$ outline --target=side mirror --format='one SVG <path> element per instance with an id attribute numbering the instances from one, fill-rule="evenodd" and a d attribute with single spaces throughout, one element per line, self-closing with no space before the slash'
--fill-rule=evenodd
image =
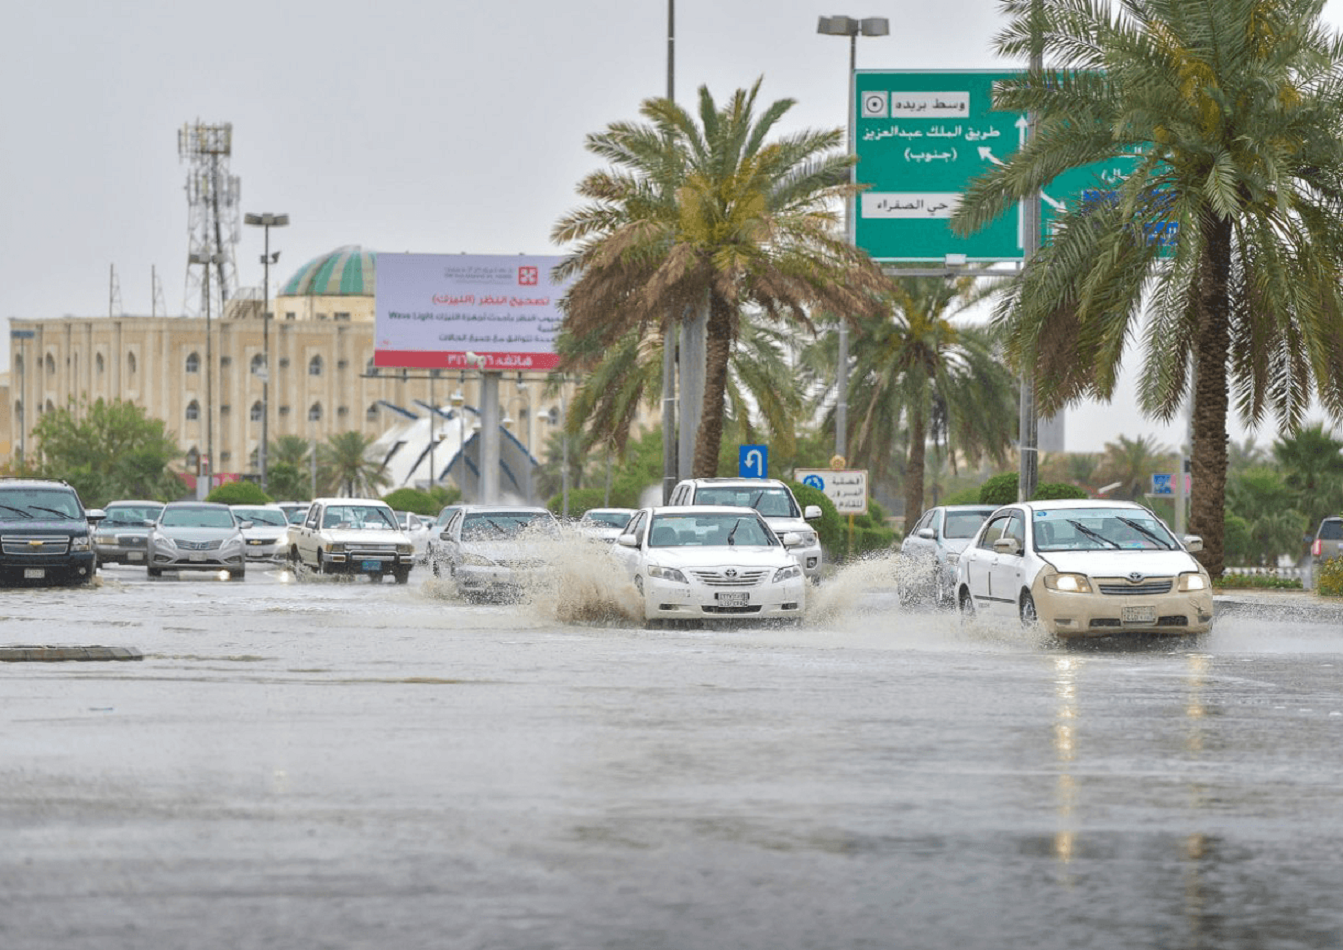
<path id="1" fill-rule="evenodd" d="M 919 529 L 916 533 L 917 537 L 929 540 L 935 540 L 936 535 L 932 528 L 928 527 Z"/>
<path id="2" fill-rule="evenodd" d="M 634 548 L 638 548 L 638 540 L 633 534 L 623 533 L 616 538 L 616 543 L 624 547 Z"/>
<path id="3" fill-rule="evenodd" d="M 246 520 L 239 523 L 239 529 L 250 529 L 254 527 L 254 522 L 250 520 Z"/>
<path id="4" fill-rule="evenodd" d="M 993 545 L 994 551 L 1001 554 L 1014 555 L 1018 555 L 1021 550 L 1020 545 L 1017 539 L 1012 537 L 1000 537 L 994 541 Z"/>
<path id="5" fill-rule="evenodd" d="M 801 535 L 795 532 L 785 532 L 781 537 L 781 541 L 785 548 L 794 547 L 798 546 L 802 543 L 802 539 Z"/>
<path id="6" fill-rule="evenodd" d="M 98 508 L 86 509 L 84 513 L 87 521 L 94 522 L 98 522 L 106 518 L 106 514 L 105 510 Z"/>
<path id="7" fill-rule="evenodd" d="M 804 520 L 819 520 L 822 516 L 822 511 L 819 505 L 809 505 L 804 508 L 803 514 Z"/>
<path id="8" fill-rule="evenodd" d="M 1204 546 L 1202 536 L 1190 535 L 1185 535 L 1182 539 L 1184 546 L 1189 553 L 1198 553 L 1202 551 Z"/>
<path id="9" fill-rule="evenodd" d="M 147 519 L 142 522 L 143 526 L 147 528 L 153 528 L 157 523 L 157 521 L 152 519 Z"/>

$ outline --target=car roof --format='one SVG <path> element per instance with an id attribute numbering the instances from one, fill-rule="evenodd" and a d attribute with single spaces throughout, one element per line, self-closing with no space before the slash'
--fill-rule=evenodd
<path id="1" fill-rule="evenodd" d="M 150 505 L 156 505 L 161 506 L 166 503 L 150 499 L 139 500 L 133 499 L 119 499 L 108 503 L 103 507 L 108 508 L 118 506 L 135 506 L 140 507 Z"/>
<path id="2" fill-rule="evenodd" d="M 227 510 L 231 507 L 226 504 L 211 502 L 192 500 L 178 500 L 166 504 L 165 507 L 180 508 L 210 508 Z"/>
<path id="3" fill-rule="evenodd" d="M 283 511 L 284 509 L 279 504 L 271 503 L 235 503 L 228 506 L 232 508 L 262 509 Z"/>
<path id="4" fill-rule="evenodd" d="M 708 505 L 689 505 L 687 506 L 657 506 L 649 509 L 654 516 L 665 514 L 672 515 L 719 514 L 751 515 L 757 517 L 762 517 L 756 509 L 744 506 Z"/>
<path id="5" fill-rule="evenodd" d="M 547 508 L 539 506 L 509 505 L 460 505 L 461 509 L 468 513 L 521 513 L 554 515 Z"/>
<path id="6" fill-rule="evenodd" d="M 1056 500 L 1037 500 L 1012 504 L 1032 510 L 1051 509 L 1109 508 L 1120 510 L 1132 510 L 1149 511 L 1146 507 L 1137 502 L 1117 499 L 1060 499 Z"/>
<path id="7" fill-rule="evenodd" d="M 638 510 L 633 508 L 613 507 L 606 507 L 604 508 L 593 508 L 589 509 L 584 513 L 583 517 L 593 514 L 612 513 L 628 513 Z"/>
<path id="8" fill-rule="evenodd" d="M 308 505 L 316 503 L 320 503 L 326 505 L 373 505 L 390 508 L 388 504 L 380 499 L 356 497 L 323 497 L 314 499 Z"/>
<path id="9" fill-rule="evenodd" d="M 692 484 L 698 486 L 756 486 L 787 487 L 785 482 L 779 479 L 739 477 L 706 477 L 686 480 L 680 484 Z"/>

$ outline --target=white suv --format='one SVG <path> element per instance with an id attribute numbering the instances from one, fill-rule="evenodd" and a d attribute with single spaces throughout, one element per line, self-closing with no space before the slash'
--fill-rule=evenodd
<path id="1" fill-rule="evenodd" d="M 673 489 L 669 501 L 671 506 L 718 505 L 749 507 L 757 510 L 780 538 L 786 532 L 797 534 L 802 541 L 789 550 L 809 580 L 819 581 L 822 563 L 822 551 L 817 533 L 805 522 L 822 518 L 820 506 L 811 505 L 802 510 L 785 482 L 773 479 L 741 478 L 701 478 L 681 481 Z"/>

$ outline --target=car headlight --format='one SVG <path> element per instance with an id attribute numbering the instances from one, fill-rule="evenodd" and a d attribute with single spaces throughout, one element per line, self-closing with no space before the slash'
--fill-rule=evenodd
<path id="1" fill-rule="evenodd" d="M 87 535 L 78 535 L 72 537 L 70 546 L 72 551 L 86 551 L 90 549 L 90 537 Z"/>
<path id="2" fill-rule="evenodd" d="M 1090 593 L 1092 589 L 1086 576 L 1082 574 L 1066 573 L 1049 575 L 1044 578 L 1044 585 L 1047 589 L 1061 592 Z"/>
<path id="3" fill-rule="evenodd" d="M 655 578 L 681 583 L 688 583 L 684 574 L 678 569 L 653 565 L 649 565 L 647 569 L 648 575 Z"/>
<path id="4" fill-rule="evenodd" d="M 473 553 L 467 553 L 463 555 L 462 564 L 471 566 L 486 567 L 494 566 L 494 562 L 482 555 Z"/>
<path id="5" fill-rule="evenodd" d="M 100 533 L 95 536 L 96 543 L 111 544 L 116 543 L 116 537 L 114 534 L 104 533 Z"/>
<path id="6" fill-rule="evenodd" d="M 953 551 L 948 551 L 946 554 L 946 562 L 949 567 L 955 567 L 959 562 L 961 555 L 959 552 Z"/>
<path id="7" fill-rule="evenodd" d="M 413 554 L 414 550 L 413 545 L 409 543 L 404 544 L 398 544 L 396 548 L 397 553 L 404 556 Z"/>
<path id="8" fill-rule="evenodd" d="M 1179 579 L 1178 590 L 1182 592 L 1199 591 L 1207 589 L 1208 585 L 1207 579 L 1200 573 L 1186 573 L 1180 575 Z"/>
<path id="9" fill-rule="evenodd" d="M 817 533 L 813 530 L 800 530 L 795 532 L 800 539 L 799 546 L 805 546 L 809 547 L 815 544 L 817 540 Z"/>
<path id="10" fill-rule="evenodd" d="M 328 553 L 336 554 L 345 552 L 346 546 L 344 543 L 331 543 L 326 549 Z"/>
<path id="11" fill-rule="evenodd" d="M 773 578 L 773 582 L 777 583 L 801 576 L 802 573 L 801 568 L 794 564 L 777 570 Z"/>

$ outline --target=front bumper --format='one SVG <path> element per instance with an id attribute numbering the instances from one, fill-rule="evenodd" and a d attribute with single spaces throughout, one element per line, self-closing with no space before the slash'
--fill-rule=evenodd
<path id="1" fill-rule="evenodd" d="M 252 539 L 247 541 L 244 549 L 246 558 L 249 562 L 254 561 L 279 561 L 285 558 L 287 554 L 286 539 L 281 537 L 273 539 Z"/>
<path id="2" fill-rule="evenodd" d="M 1142 595 L 1061 592 L 1050 590 L 1037 582 L 1033 591 L 1039 622 L 1045 631 L 1064 639 L 1124 635 L 1197 635 L 1207 633 L 1211 628 L 1213 616 L 1212 589 L 1183 592 L 1176 590 L 1164 594 Z"/>
<path id="3" fill-rule="evenodd" d="M 236 571 L 245 567 L 245 558 L 241 550 L 225 555 L 218 551 L 169 552 L 158 550 L 152 552 L 147 566 L 155 570 L 178 571 L 207 571 L 216 572 L 225 570 Z"/>
<path id="4" fill-rule="evenodd" d="M 4 557 L 0 562 L 0 583 L 9 586 L 31 584 L 71 583 L 86 580 L 94 575 L 96 563 L 93 551 L 69 552 L 61 556 L 44 556 Z"/>
<path id="5" fill-rule="evenodd" d="M 413 555 L 398 555 L 386 552 L 368 553 L 356 551 L 334 553 L 324 552 L 322 556 L 322 566 L 324 571 L 334 574 L 365 575 L 380 577 L 384 575 L 410 571 L 413 565 Z"/>
<path id="6" fill-rule="evenodd" d="M 737 588 L 711 587 L 693 579 L 686 583 L 651 577 L 643 577 L 646 619 L 712 620 L 717 621 L 778 619 L 800 619 L 805 608 L 806 575 L 779 582 L 767 582 L 756 586 Z M 742 594 L 746 602 L 741 604 Z"/>

